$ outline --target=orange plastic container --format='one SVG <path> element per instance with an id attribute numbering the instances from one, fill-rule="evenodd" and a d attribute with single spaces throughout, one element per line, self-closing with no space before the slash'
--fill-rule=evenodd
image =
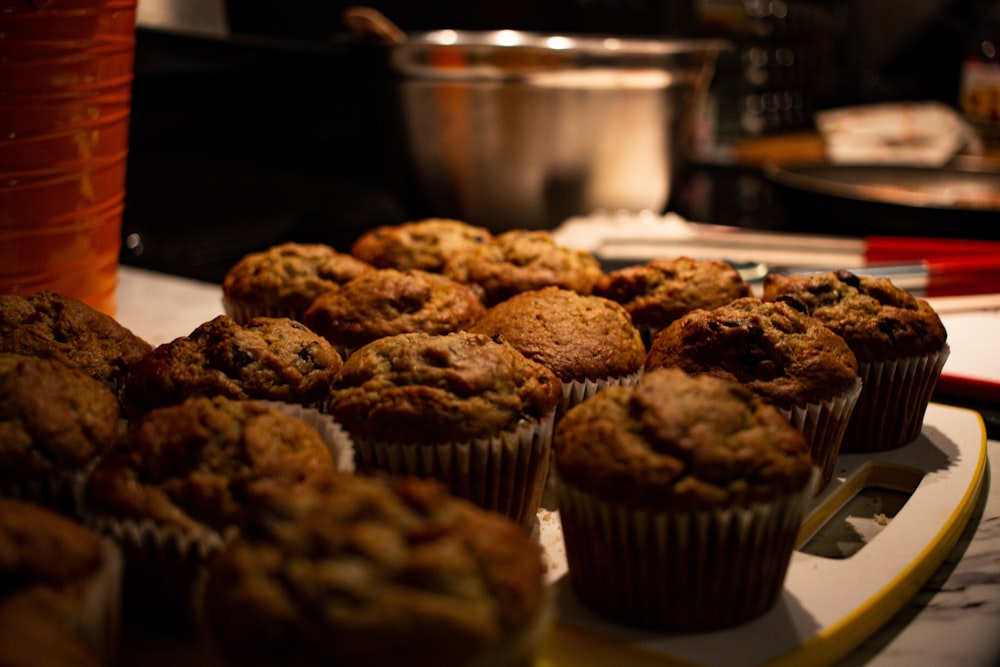
<path id="1" fill-rule="evenodd" d="M 136 0 L 0 0 L 0 293 L 26 295 L 41 290 L 55 290 L 80 299 L 101 311 L 114 316 L 125 182 L 134 51 Z"/>

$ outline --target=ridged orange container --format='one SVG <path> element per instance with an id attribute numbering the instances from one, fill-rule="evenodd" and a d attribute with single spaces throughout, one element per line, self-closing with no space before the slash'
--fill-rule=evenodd
<path id="1" fill-rule="evenodd" d="M 136 0 L 0 0 L 0 293 L 27 295 L 43 289 L 58 291 L 80 299 L 102 312 L 115 315 L 122 214 L 124 202 L 135 36 Z"/>

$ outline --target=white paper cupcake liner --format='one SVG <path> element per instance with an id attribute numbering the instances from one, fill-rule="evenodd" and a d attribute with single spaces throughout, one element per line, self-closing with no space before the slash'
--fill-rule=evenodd
<path id="1" fill-rule="evenodd" d="M 702 631 L 733 626 L 759 616 L 773 606 L 781 592 L 797 534 L 813 495 L 818 468 L 812 481 L 799 492 L 778 497 L 772 502 L 714 510 L 688 511 L 657 511 L 627 507 L 563 484 L 558 495 L 571 585 L 584 604 L 611 619 L 631 626 L 670 631 Z"/>
<path id="2" fill-rule="evenodd" d="M 610 377 L 597 380 L 563 381 L 563 394 L 557 409 L 556 424 L 568 410 L 590 397 L 611 386 L 633 386 L 638 383 L 643 373 L 642 368 L 634 373 L 623 376 Z M 552 479 L 547 479 L 540 506 L 550 510 L 556 509 L 558 505 Z"/>
<path id="3" fill-rule="evenodd" d="M 79 517 L 79 501 L 92 465 L 85 470 L 60 472 L 46 478 L 0 483 L 0 496 L 15 498 L 33 502 L 65 515 Z"/>
<path id="4" fill-rule="evenodd" d="M 303 315 L 303 310 L 285 307 L 271 307 L 249 306 L 238 303 L 224 296 L 222 300 L 224 313 L 242 326 L 254 317 L 289 318 L 301 322 Z"/>
<path id="5" fill-rule="evenodd" d="M 859 376 L 853 387 L 839 396 L 824 401 L 798 406 L 794 406 L 790 409 L 778 408 L 788 421 L 800 431 L 809 443 L 813 462 L 821 471 L 816 493 L 822 491 L 832 479 L 846 429 L 863 388 L 863 381 Z"/>
<path id="6" fill-rule="evenodd" d="M 117 545 L 104 537 L 102 541 L 102 566 L 87 586 L 74 616 L 70 622 L 71 631 L 88 646 L 101 658 L 102 664 L 111 664 L 116 656 L 121 637 L 121 607 L 123 564 L 123 557 Z"/>
<path id="7" fill-rule="evenodd" d="M 563 394 L 557 410 L 557 419 L 572 407 L 608 387 L 615 386 L 633 386 L 637 384 L 642 374 L 641 370 L 628 375 L 608 377 L 603 379 L 563 380 Z"/>
<path id="8" fill-rule="evenodd" d="M 534 522 L 549 468 L 552 436 L 555 414 L 554 410 L 539 420 L 524 420 L 515 428 L 495 436 L 467 441 L 454 441 L 431 444 L 397 441 L 367 441 L 355 438 L 354 443 L 357 468 L 362 471 L 383 471 L 395 475 L 406 475 L 436 479 L 448 486 L 453 494 L 466 499 L 483 508 L 499 512 L 527 527 Z"/>
<path id="9" fill-rule="evenodd" d="M 186 529 L 174 526 L 161 526 L 152 521 L 102 516 L 85 512 L 84 523 L 94 531 L 114 541 L 122 551 L 125 559 L 126 573 L 124 589 L 125 613 L 173 633 L 191 631 L 193 620 L 193 585 L 209 559 L 237 535 L 237 528 L 232 528 L 224 533 L 205 527 Z"/>
<path id="10" fill-rule="evenodd" d="M 863 388 L 845 433 L 841 451 L 850 452 L 881 451 L 900 447 L 913 441 L 921 432 L 924 416 L 938 379 L 950 353 L 950 348 L 946 343 L 941 351 L 930 355 L 883 362 L 864 362 L 859 364 L 859 374 L 863 382 Z"/>

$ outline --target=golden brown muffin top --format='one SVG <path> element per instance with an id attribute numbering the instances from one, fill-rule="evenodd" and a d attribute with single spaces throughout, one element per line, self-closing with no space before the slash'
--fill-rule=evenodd
<path id="1" fill-rule="evenodd" d="M 373 267 L 349 254 L 339 252 L 327 245 L 288 242 L 243 257 L 227 272 L 222 281 L 223 295 L 242 304 L 261 308 L 280 307 L 302 312 L 320 295 L 337 288 L 342 284 Z"/>
<path id="2" fill-rule="evenodd" d="M 549 368 L 564 382 L 590 379 L 594 380 L 629 375 L 642 369 L 646 356 L 646 349 L 639 333 L 625 309 L 618 303 L 598 296 L 586 295 L 558 287 L 548 287 L 537 290 L 523 292 L 495 305 L 469 330 L 505 340 L 527 357 Z"/>
<path id="3" fill-rule="evenodd" d="M 603 272 L 597 259 L 587 251 L 568 248 L 557 243 L 553 235 L 548 230 L 511 230 L 495 236 L 489 242 L 456 254 L 449 258 L 442 271 L 460 282 L 480 285 L 484 292 L 486 305 L 493 305 L 518 293 L 552 285 L 562 287 L 584 294 L 590 294 Z"/>
<path id="4" fill-rule="evenodd" d="M 339 348 L 352 350 L 379 338 L 400 333 L 421 332 L 443 334 L 466 328 L 484 314 L 485 308 L 477 292 L 472 288 L 442 275 L 419 270 L 375 269 L 353 279 L 336 291 L 319 297 L 304 314 L 302 322 Z"/>
<path id="5" fill-rule="evenodd" d="M 751 295 L 750 287 L 733 267 L 723 261 L 699 260 L 684 256 L 675 258 L 657 258 L 644 264 L 625 267 L 610 272 L 601 278 L 595 286 L 594 293 L 622 304 L 629 313 L 637 326 L 647 326 L 659 329 L 692 310 L 720 306 L 739 298 Z"/>
<path id="6" fill-rule="evenodd" d="M 544 568 L 539 545 L 512 522 L 449 495 L 442 486 L 427 480 L 403 479 L 393 481 L 342 474 L 328 492 L 287 497 L 270 511 L 259 515 L 251 528 L 212 563 L 207 586 L 206 615 L 210 632 L 228 658 L 239 664 L 344 664 L 359 667 L 406 664 L 416 667 L 446 667 L 479 664 L 480 657 L 534 623 L 545 603 Z"/>
<path id="7" fill-rule="evenodd" d="M 89 529 L 58 513 L 34 503 L 10 498 L 0 498 L 0 579 L 3 590 L 9 592 L 15 589 L 41 584 L 57 587 L 67 586 L 91 577 L 104 565 L 104 558 L 99 537 Z"/>
<path id="8" fill-rule="evenodd" d="M 939 352 L 946 343 L 947 333 L 939 317 L 927 301 L 917 298 L 888 279 L 856 275 L 848 271 L 842 270 L 813 274 L 784 275 L 770 274 L 765 277 L 763 299 L 770 301 L 784 300 L 810 314 L 844 338 L 860 361 L 890 360 Z"/>
<path id="9" fill-rule="evenodd" d="M 241 326 L 229 316 L 221 315 L 199 326 L 190 334 L 159 346 L 137 364 L 123 391 L 123 401 L 129 414 L 135 415 L 153 407 L 176 404 L 191 396 L 223 396 L 235 399 L 263 399 L 310 405 L 319 404 L 324 400 L 336 373 L 342 365 L 342 358 L 327 340 L 301 323 L 288 318 L 256 317 Z"/>
<path id="10" fill-rule="evenodd" d="M 765 302 L 754 297 L 746 297 L 713 309 L 699 309 L 686 314 L 661 331 L 653 341 L 645 366 L 646 371 L 665 366 L 678 367 L 690 373 L 708 373 L 744 384 L 766 399 L 784 408 L 825 400 L 849 390 L 855 385 L 858 369 L 855 356 L 842 338 L 815 319 L 784 303 Z"/>
<path id="11" fill-rule="evenodd" d="M 628 506 L 658 510 L 673 509 L 688 510 L 724 508 L 735 504 L 744 505 L 803 490 L 811 478 L 812 465 L 809 446 L 802 435 L 774 408 L 744 386 L 709 375 L 689 375 L 674 367 L 647 372 L 635 387 L 610 387 L 570 409 L 556 427 L 553 445 L 558 478 L 570 486 Z"/>
<path id="12" fill-rule="evenodd" d="M 437 273 L 441 271 L 446 260 L 455 253 L 486 243 L 493 235 L 486 229 L 457 220 L 444 218 L 428 218 L 395 225 L 377 227 L 362 234 L 351 247 L 351 254 L 372 265 L 381 268 L 393 268 L 401 270 L 416 269 Z"/>
<path id="13" fill-rule="evenodd" d="M 0 352 L 0 479 L 16 483 L 36 480 L 63 472 L 82 471 L 115 444 L 119 434 L 121 407 L 115 395 L 101 382 L 57 360 Z"/>
<path id="14" fill-rule="evenodd" d="M 327 445 L 315 428 L 302 420 L 266 403 L 215 398 L 196 397 L 177 405 L 154 409 L 130 424 L 125 440 L 97 465 L 87 483 L 86 496 L 88 510 L 111 517 L 138 520 L 149 519 L 158 525 L 184 528 L 207 527 L 221 532 L 242 524 L 249 506 L 273 494 L 289 494 L 330 483 L 336 468 Z"/>
<path id="15" fill-rule="evenodd" d="M 138 337 L 111 317 L 96 310 L 79 300 L 56 292 L 42 291 L 26 297 L 0 294 L 0 352 L 10 352 L 59 360 L 102 382 L 114 391 L 134 366 L 151 348 L 150 344 Z"/>
<path id="16" fill-rule="evenodd" d="M 383 440 L 410 440 L 424 442 L 445 442 L 490 436 L 515 427 L 523 420 L 539 419 L 556 407 L 562 395 L 562 383 L 552 371 L 525 357 L 509 344 L 481 334 L 457 332 L 443 335 L 419 333 L 401 334 L 376 340 L 354 352 L 337 375 L 327 409 L 352 436 Z"/>

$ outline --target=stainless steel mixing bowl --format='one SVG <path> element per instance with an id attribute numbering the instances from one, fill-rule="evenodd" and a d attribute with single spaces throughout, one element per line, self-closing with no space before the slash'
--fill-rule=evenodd
<path id="1" fill-rule="evenodd" d="M 408 35 L 405 42 L 389 47 L 389 64 L 401 125 L 400 140 L 405 173 L 420 202 L 420 214 L 454 217 L 498 231 L 515 228 L 552 228 L 568 217 L 603 210 L 661 211 L 667 206 L 678 163 L 688 155 L 697 99 L 705 93 L 719 53 L 728 47 L 727 41 L 710 39 L 657 39 L 548 35 L 507 30 L 488 32 L 442 30 Z"/>

